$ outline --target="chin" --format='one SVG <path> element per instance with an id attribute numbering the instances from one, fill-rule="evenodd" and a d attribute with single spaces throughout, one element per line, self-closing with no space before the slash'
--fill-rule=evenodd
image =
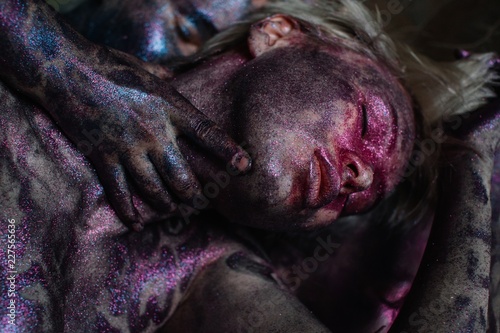
<path id="1" fill-rule="evenodd" d="M 218 207 L 218 211 L 228 219 L 232 223 L 238 224 L 260 229 L 276 231 L 305 231 L 317 229 L 328 226 L 337 220 L 343 214 L 347 201 L 347 196 L 340 195 L 330 203 L 321 207 L 313 208 L 304 206 L 302 198 L 298 201 L 294 196 L 290 196 L 293 200 L 284 199 L 272 204 L 267 202 L 248 204 L 253 201 L 247 197 L 245 201 L 241 198 L 233 196 L 231 206 L 222 205 Z"/>

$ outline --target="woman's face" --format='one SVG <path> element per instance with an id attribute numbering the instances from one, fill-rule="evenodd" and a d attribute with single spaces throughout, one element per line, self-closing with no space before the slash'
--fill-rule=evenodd
<path id="1" fill-rule="evenodd" d="M 102 2 L 99 8 L 92 15 L 85 32 L 87 38 L 135 55 L 143 60 L 156 62 L 178 56 L 186 56 L 194 53 L 210 38 L 216 33 L 239 19 L 251 9 L 256 1 L 246 0 L 217 0 L 213 1 L 205 0 L 157 0 L 143 1 L 139 3 L 135 0 L 110 0 Z"/>
<path id="2" fill-rule="evenodd" d="M 410 98 L 401 85 L 383 65 L 344 48 L 286 47 L 270 51 L 245 64 L 227 85 L 232 87 L 226 91 L 232 98 L 232 119 L 238 137 L 247 143 L 246 148 L 253 157 L 253 167 L 248 175 L 232 178 L 227 188 L 226 199 L 217 203 L 217 208 L 233 222 L 274 229 L 310 228 L 327 225 L 340 216 L 365 211 L 395 187 L 412 149 L 414 138 L 414 120 Z"/>

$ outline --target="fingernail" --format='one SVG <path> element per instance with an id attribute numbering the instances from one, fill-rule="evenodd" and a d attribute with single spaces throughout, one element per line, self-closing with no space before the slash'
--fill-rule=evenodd
<path id="1" fill-rule="evenodd" d="M 242 173 L 246 173 L 247 172 L 251 169 L 252 161 L 249 155 L 245 153 L 238 153 L 233 156 L 231 163 L 232 166 Z"/>

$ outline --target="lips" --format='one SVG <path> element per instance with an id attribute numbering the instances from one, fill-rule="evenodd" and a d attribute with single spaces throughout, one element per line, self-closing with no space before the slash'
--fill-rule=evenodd
<path id="1" fill-rule="evenodd" d="M 327 151 L 323 149 L 316 149 L 311 159 L 308 180 L 306 203 L 307 207 L 312 208 L 320 208 L 332 202 L 339 194 L 341 181 L 337 170 L 333 164 L 333 159 Z"/>

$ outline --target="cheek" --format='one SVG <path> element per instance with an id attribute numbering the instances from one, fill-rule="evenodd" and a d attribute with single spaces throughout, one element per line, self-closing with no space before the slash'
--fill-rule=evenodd
<path id="1" fill-rule="evenodd" d="M 382 153 L 383 158 L 381 160 L 379 157 L 380 152 L 375 153 L 371 150 L 366 149 L 363 154 L 365 161 L 372 161 L 372 165 L 374 166 L 374 181 L 371 187 L 367 190 L 351 194 L 347 205 L 345 214 L 349 215 L 352 214 L 361 213 L 371 208 L 377 203 L 382 200 L 393 191 L 396 186 L 402 179 L 402 174 L 406 159 L 400 154 L 386 154 Z"/>
<path id="2" fill-rule="evenodd" d="M 284 200 L 290 193 L 292 189 L 294 181 L 299 175 L 305 171 L 309 163 L 313 149 L 311 148 L 310 143 L 314 141 L 310 138 L 302 134 L 282 129 L 275 129 L 250 138 L 250 146 L 254 149 L 250 149 L 250 153 L 254 160 L 252 175 L 254 181 L 259 183 L 263 187 L 272 187 L 273 202 L 278 202 Z"/>
<path id="3" fill-rule="evenodd" d="M 306 134 L 280 128 L 275 128 L 265 131 L 257 131 L 253 133 L 247 133 L 248 137 L 244 138 L 247 143 L 245 148 L 253 158 L 253 164 L 252 169 L 248 175 L 240 177 L 232 190 L 233 194 L 241 198 L 245 205 L 267 210 L 280 211 L 297 208 L 302 202 L 300 192 L 304 190 L 303 185 L 309 171 L 309 167 L 314 151 L 314 147 L 319 145 L 313 138 Z"/>
<path id="4" fill-rule="evenodd" d="M 344 215 L 348 215 L 362 213 L 366 211 L 375 205 L 383 196 L 383 191 L 381 185 L 376 185 L 365 191 L 351 194 L 345 208 Z"/>
<path id="5" fill-rule="evenodd" d="M 394 154 L 390 154 L 381 147 L 374 146 L 369 144 L 362 149 L 361 149 L 359 157 L 373 168 L 374 175 L 372 185 L 365 191 L 353 193 L 349 196 L 345 214 L 349 215 L 364 212 L 373 207 L 378 202 L 391 192 L 398 180 L 394 179 L 399 177 L 399 163 L 396 163 Z"/>

